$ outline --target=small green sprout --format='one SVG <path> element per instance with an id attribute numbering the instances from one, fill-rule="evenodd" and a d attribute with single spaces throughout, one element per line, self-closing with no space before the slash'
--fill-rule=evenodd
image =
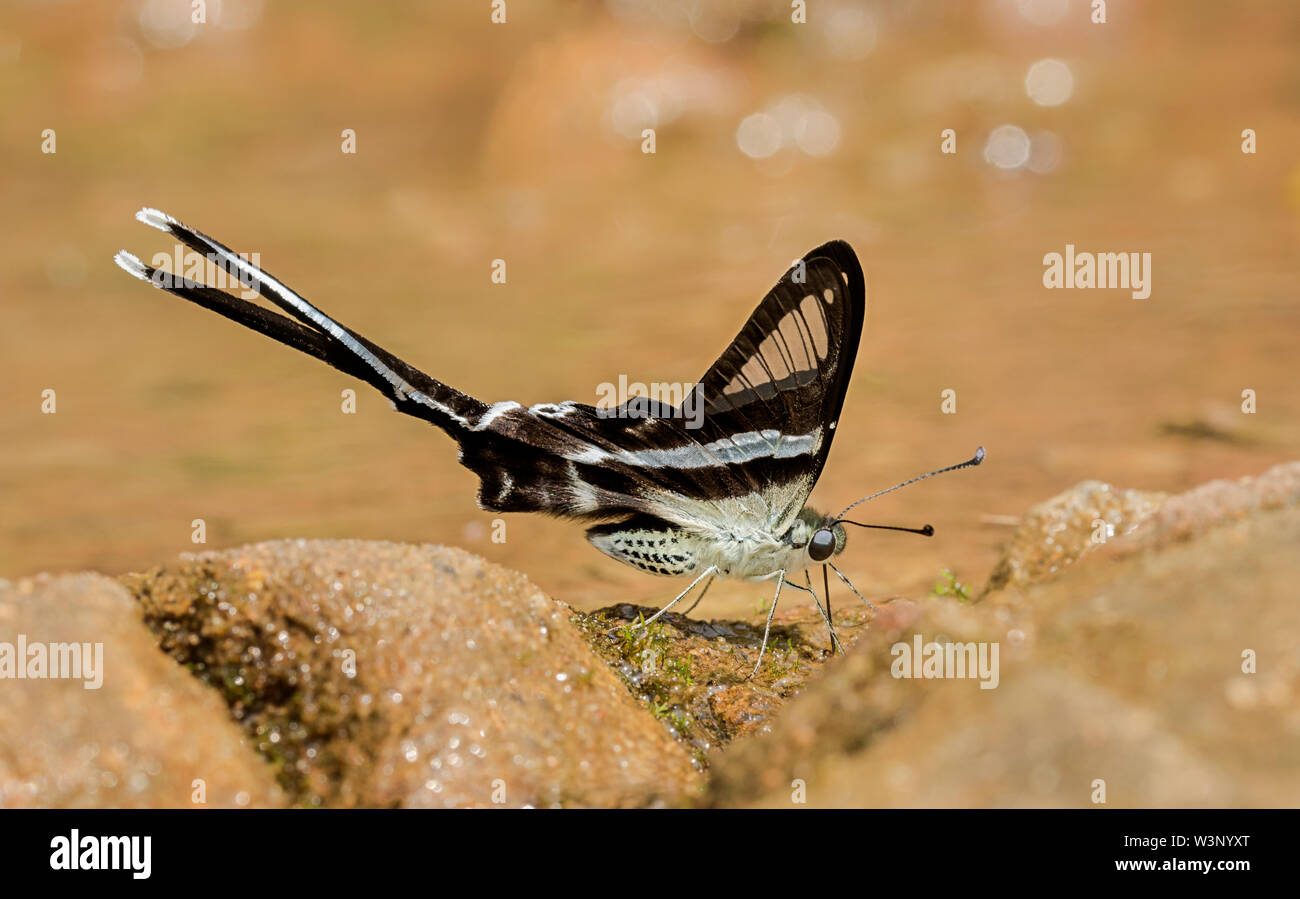
<path id="1" fill-rule="evenodd" d="M 940 578 L 933 590 L 933 594 L 939 596 L 950 596 L 955 597 L 962 602 L 969 602 L 969 596 L 967 587 L 958 581 L 954 573 L 946 568 L 941 571 Z"/>

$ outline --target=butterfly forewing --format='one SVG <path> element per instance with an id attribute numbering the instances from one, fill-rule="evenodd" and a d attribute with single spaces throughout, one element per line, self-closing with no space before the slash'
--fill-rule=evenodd
<path id="1" fill-rule="evenodd" d="M 779 533 L 789 526 L 804 504 L 825 463 L 842 408 L 865 317 L 865 288 L 861 268 L 850 246 L 837 240 L 816 249 L 795 265 L 767 295 L 733 341 L 701 379 L 706 402 L 702 434 L 707 441 L 727 441 L 736 448 L 730 455 L 752 489 L 767 497 L 772 519 L 765 523 Z"/>
<path id="2" fill-rule="evenodd" d="M 770 291 L 726 350 L 699 381 L 705 414 L 700 421 L 673 407 L 651 406 L 648 416 L 569 402 L 525 408 L 516 404 L 496 404 L 462 440 L 462 462 L 483 477 L 480 504 L 497 511 L 543 511 L 568 517 L 606 519 L 643 515 L 697 532 L 782 533 L 797 515 L 822 470 L 840 413 L 866 310 L 861 268 L 848 244 L 834 242 L 814 250 Z M 609 547 L 608 529 L 590 534 L 602 549 Z"/>

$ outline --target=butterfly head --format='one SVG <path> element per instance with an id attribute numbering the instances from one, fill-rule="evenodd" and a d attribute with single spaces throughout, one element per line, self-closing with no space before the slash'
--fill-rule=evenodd
<path id="1" fill-rule="evenodd" d="M 842 552 L 846 544 L 846 533 L 843 525 L 837 522 L 832 522 L 829 526 L 820 528 L 814 532 L 808 547 L 808 553 L 811 560 L 815 562 L 824 562 L 832 556 Z"/>
<path id="2" fill-rule="evenodd" d="M 806 506 L 800 513 L 791 531 L 791 541 L 795 548 L 803 548 L 812 563 L 823 563 L 844 550 L 847 539 L 846 528 L 832 516 L 824 515 Z"/>

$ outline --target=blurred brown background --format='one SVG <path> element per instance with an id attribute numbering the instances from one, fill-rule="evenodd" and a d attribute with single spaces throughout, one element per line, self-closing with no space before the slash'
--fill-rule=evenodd
<path id="1" fill-rule="evenodd" d="M 1092 25 L 1085 0 L 996 0 L 956 3 L 808 1 L 807 24 L 791 24 L 788 2 L 507 2 L 507 24 L 491 24 L 490 4 L 209 2 L 206 25 L 191 25 L 189 0 L 13 4 L 0 14 L 4 235 L 0 253 L 0 576 L 91 568 L 118 574 L 192 551 L 190 521 L 205 518 L 209 548 L 292 536 L 455 543 L 529 573 L 548 593 L 582 607 L 666 600 L 683 585 L 642 575 L 597 554 L 572 523 L 510 515 L 506 543 L 497 546 L 450 440 L 341 374 L 130 279 L 111 262 L 120 247 L 147 258 L 169 245 L 131 217 L 142 205 L 157 206 L 246 253 L 340 320 L 446 382 L 488 400 L 595 402 L 601 381 L 693 381 L 794 257 L 832 237 L 852 242 L 866 268 L 870 310 L 845 417 L 814 501 L 827 509 L 988 446 L 987 465 L 877 500 L 868 520 L 937 527 L 936 539 L 854 532 L 843 567 L 869 596 L 928 590 L 945 565 L 966 583 L 982 583 L 1009 528 L 993 523 L 1086 478 L 1170 492 L 1300 457 L 1300 401 L 1295 394 L 1300 212 L 1300 8 L 1289 2 L 1109 3 L 1107 25 Z M 1042 257 L 1070 243 L 1085 251 L 1153 253 L 1152 296 L 1138 301 L 1125 290 L 1044 290 Z M 752 611 L 768 588 L 741 584 L 714 590 L 706 616 Z M 358 387 L 358 414 L 340 413 L 340 390 Z M 490 283 L 492 259 L 508 261 L 508 284 Z M 641 153 L 641 128 L 656 128 L 657 153 Z M 958 414 L 941 414 L 940 392 L 957 391 Z M 944 128 L 956 129 L 958 154 L 939 152 Z M 1240 152 L 1244 128 L 1258 132 L 1258 154 Z M 1257 391 L 1258 414 L 1240 412 L 1242 390 Z M 357 154 L 341 153 L 341 131 L 356 130 Z M 57 391 L 57 414 L 41 414 L 44 389 Z M 57 153 L 41 153 L 42 130 L 56 130 Z"/>

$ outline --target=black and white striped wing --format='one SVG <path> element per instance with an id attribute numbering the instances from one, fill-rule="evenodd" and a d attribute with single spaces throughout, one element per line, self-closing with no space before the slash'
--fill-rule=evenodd
<path id="1" fill-rule="evenodd" d="M 502 511 L 540 511 L 572 517 L 606 519 L 635 514 L 644 528 L 656 519 L 694 531 L 783 532 L 802 508 L 824 465 L 841 410 L 866 314 L 862 269 L 849 245 L 834 241 L 813 251 L 768 293 L 737 336 L 699 381 L 704 411 L 702 422 L 673 407 L 653 407 L 649 416 L 602 415 L 595 407 L 570 402 L 527 408 L 511 403 L 495 403 L 478 423 L 475 436 L 462 440 L 462 462 L 483 477 L 480 505 Z"/>
<path id="2" fill-rule="evenodd" d="M 685 427 L 683 417 L 667 415 L 614 428 L 588 420 L 587 439 L 624 445 L 624 450 L 603 455 L 634 466 L 642 481 L 623 490 L 650 501 L 633 515 L 589 528 L 588 540 L 605 554 L 650 573 L 669 575 L 698 573 L 704 564 L 696 553 L 744 536 L 778 537 L 794 522 L 822 471 L 839 419 L 865 319 L 865 286 L 861 268 L 850 246 L 834 241 L 811 252 L 771 290 L 730 345 L 699 381 L 705 412 L 700 429 Z M 582 477 L 600 478 L 599 470 L 587 470 Z M 578 418 L 568 418 L 568 426 L 576 430 Z"/>
<path id="3" fill-rule="evenodd" d="M 832 241 L 812 251 L 771 290 L 730 345 L 700 380 L 706 400 L 703 432 L 756 491 L 768 498 L 773 532 L 782 533 L 802 509 L 825 464 L 842 409 L 865 319 L 866 299 L 863 271 L 852 249 L 842 241 Z"/>
<path id="4" fill-rule="evenodd" d="M 866 313 L 863 274 L 851 247 L 837 240 L 812 251 L 769 292 L 732 343 L 700 380 L 705 413 L 698 429 L 681 410 L 666 406 L 631 416 L 572 402 L 525 407 L 513 401 L 487 404 L 434 379 L 338 322 L 275 278 L 210 237 L 157 210 L 143 208 L 136 218 L 215 260 L 291 317 L 286 317 L 216 289 L 174 278 L 122 250 L 115 259 L 126 272 L 366 381 L 390 396 L 398 410 L 436 425 L 459 442 L 461 463 L 481 477 L 479 505 L 492 511 L 535 511 L 591 521 L 635 521 L 637 532 L 684 531 L 694 539 L 708 539 L 720 532 L 780 534 L 793 522 L 821 472 L 840 413 Z M 600 526 L 588 532 L 597 545 Z"/>

